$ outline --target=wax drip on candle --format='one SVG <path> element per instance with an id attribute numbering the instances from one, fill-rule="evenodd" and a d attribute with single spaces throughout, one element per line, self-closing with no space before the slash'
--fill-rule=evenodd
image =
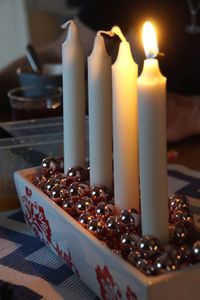
<path id="1" fill-rule="evenodd" d="M 114 36 L 114 32 L 110 31 L 107 31 L 101 30 L 97 32 L 97 36 L 98 35 L 104 34 L 109 36 L 112 37 Z"/>
<path id="2" fill-rule="evenodd" d="M 61 26 L 62 29 L 68 29 L 67 37 L 66 38 L 65 42 L 68 41 L 70 41 L 72 38 L 73 36 L 73 38 L 78 37 L 78 29 L 76 24 L 73 20 L 69 20 L 62 25 Z"/>
<path id="3" fill-rule="evenodd" d="M 68 28 L 68 26 L 74 22 L 73 20 L 69 20 L 60 26 L 62 27 L 60 28 L 64 29 Z"/>
<path id="4" fill-rule="evenodd" d="M 121 29 L 117 26 L 113 26 L 115 27 L 112 27 L 111 32 L 112 32 L 118 36 L 121 40 L 123 42 L 127 41 L 126 40 L 126 39 L 122 32 L 121 33 Z"/>

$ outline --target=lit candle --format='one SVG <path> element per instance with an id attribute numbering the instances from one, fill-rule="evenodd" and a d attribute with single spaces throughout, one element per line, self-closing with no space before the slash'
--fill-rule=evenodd
<path id="1" fill-rule="evenodd" d="M 104 40 L 101 34 L 103 32 L 98 32 L 95 39 L 93 50 L 88 59 L 88 89 L 89 111 L 89 151 L 90 173 L 90 186 L 102 185 L 112 188 L 112 98 L 111 75 L 111 59 L 106 50 Z"/>
<path id="2" fill-rule="evenodd" d="M 118 210 L 130 208 L 139 209 L 139 183 L 138 150 L 138 128 L 137 85 L 137 79 L 138 69 L 137 65 L 133 60 L 129 44 L 121 33 L 118 27 L 115 27 L 111 30 L 120 36 L 121 41 L 117 58 L 115 62 L 112 66 L 113 104 L 113 145 L 114 167 L 114 194 L 115 204 Z"/>
<path id="3" fill-rule="evenodd" d="M 159 69 L 158 60 L 154 58 L 158 53 L 158 47 L 155 32 L 150 22 L 145 22 L 143 29 L 143 40 L 147 58 L 144 62 L 143 69 L 141 75 L 138 79 L 138 94 L 139 116 L 139 141 L 140 175 L 141 203 L 142 235 L 151 234 L 155 236 L 165 243 L 168 239 L 168 199 L 167 186 L 166 133 L 166 78 L 162 76 Z"/>
<path id="4" fill-rule="evenodd" d="M 79 38 L 78 31 L 77 27 L 74 21 L 70 21 L 63 25 L 63 29 L 64 28 L 68 27 L 67 37 L 65 41 L 62 46 L 62 53 L 63 75 L 63 115 L 64 137 L 64 168 L 65 174 L 71 166 L 78 166 L 85 167 L 85 83 L 84 60 L 84 53 L 82 45 Z"/>

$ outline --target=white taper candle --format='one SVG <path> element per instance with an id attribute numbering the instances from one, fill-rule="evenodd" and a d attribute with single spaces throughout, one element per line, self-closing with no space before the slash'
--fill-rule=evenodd
<path id="1" fill-rule="evenodd" d="M 166 137 L 166 78 L 162 76 L 159 69 L 158 60 L 153 58 L 149 58 L 144 61 L 143 71 L 138 79 L 138 94 L 139 116 L 139 150 L 140 172 L 141 205 L 142 234 L 147 235 L 151 234 L 157 237 L 165 244 L 168 240 L 168 203 L 167 180 L 167 160 Z M 153 57 L 153 48 L 150 47 L 150 57 Z M 146 37 L 150 38 L 150 33 L 148 32 Z M 155 49 L 156 53 L 159 50 Z"/>
<path id="2" fill-rule="evenodd" d="M 139 209 L 139 181 L 138 150 L 138 114 L 137 91 L 137 80 L 138 68 L 132 57 L 129 43 L 125 39 L 120 32 L 121 41 L 117 58 L 115 62 L 112 66 L 112 80 L 113 102 L 113 140 L 114 162 L 114 194 L 115 204 L 118 210 L 132 208 Z M 115 32 L 119 33 L 119 28 L 116 29 Z"/>
<path id="3" fill-rule="evenodd" d="M 69 21 L 63 26 L 68 27 L 67 37 L 62 46 L 62 53 L 63 75 L 63 114 L 64 136 L 64 168 L 65 174 L 71 166 L 78 166 L 85 167 L 85 81 L 84 58 L 84 53 L 82 45 L 79 38 L 77 26 L 74 21 Z"/>
<path id="4" fill-rule="evenodd" d="M 90 186 L 103 185 L 111 189 L 112 186 L 112 98 L 111 75 L 111 59 L 106 50 L 104 40 L 100 32 L 98 32 L 95 39 L 93 50 L 88 59 L 88 89 L 89 111 L 89 152 L 90 174 Z"/>

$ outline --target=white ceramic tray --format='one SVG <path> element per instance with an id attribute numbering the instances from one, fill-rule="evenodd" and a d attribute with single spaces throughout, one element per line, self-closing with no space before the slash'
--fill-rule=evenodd
<path id="1" fill-rule="evenodd" d="M 102 299 L 111 300 L 109 299 L 150 300 L 175 300 L 179 299 L 184 300 L 198 299 L 200 294 L 200 268 L 199 264 L 177 271 L 153 277 L 146 276 L 114 253 L 84 229 L 70 216 L 30 182 L 36 171 L 36 167 L 16 172 L 14 177 L 18 195 L 25 218 L 28 225 L 36 236 L 46 243 L 58 256 L 62 257 L 66 263 L 81 279 L 90 288 Z"/>

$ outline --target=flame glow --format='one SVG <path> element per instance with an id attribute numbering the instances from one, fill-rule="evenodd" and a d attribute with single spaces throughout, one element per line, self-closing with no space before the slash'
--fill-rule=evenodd
<path id="1" fill-rule="evenodd" d="M 157 41 L 156 34 L 155 30 L 153 26 L 150 22 L 145 22 L 143 26 L 142 34 L 142 38 L 145 52 L 147 58 L 152 58 L 156 57 L 159 51 Z"/>

